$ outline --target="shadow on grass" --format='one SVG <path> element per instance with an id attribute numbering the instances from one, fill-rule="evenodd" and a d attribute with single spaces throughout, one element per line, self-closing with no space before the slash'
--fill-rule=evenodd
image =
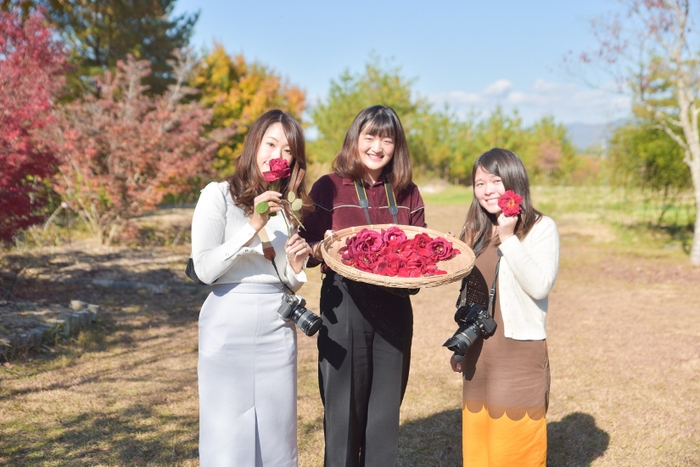
<path id="1" fill-rule="evenodd" d="M 588 466 L 596 459 L 604 454 L 608 447 L 611 436 L 605 431 L 597 427 L 593 416 L 578 411 L 567 415 L 558 422 L 551 422 L 547 424 L 548 438 L 548 452 L 547 465 L 551 467 L 581 467 Z"/>
<path id="2" fill-rule="evenodd" d="M 405 423 L 401 427 L 399 442 L 399 465 L 406 466 L 454 467 L 462 465 L 461 446 L 461 411 L 456 409 L 442 412 L 426 418 Z M 595 419 L 589 414 L 575 412 L 564 417 L 561 421 L 547 423 L 548 439 L 548 452 L 547 465 L 551 467 L 581 467 L 588 466 L 596 459 L 604 454 L 608 447 L 610 438 L 609 434 L 596 426 Z"/>
<path id="3" fill-rule="evenodd" d="M 21 467 L 51 465 L 76 466 L 81 465 L 120 465 L 125 466 L 148 465 L 181 465 L 187 462 L 194 464 L 198 456 L 198 414 L 184 416 L 164 413 L 163 407 L 152 407 L 146 403 L 135 403 L 115 413 L 82 413 L 60 421 L 60 427 L 54 427 L 42 435 L 32 436 L 19 430 L 11 433 L 5 432 L 0 443 L 0 449 L 5 452 L 0 457 L 10 461 L 7 465 Z"/>
<path id="4" fill-rule="evenodd" d="M 407 467 L 413 466 L 418 467 L 453 467 L 462 465 L 461 454 L 461 411 L 457 409 L 441 412 L 425 418 L 401 424 L 399 438 L 399 465 Z"/>

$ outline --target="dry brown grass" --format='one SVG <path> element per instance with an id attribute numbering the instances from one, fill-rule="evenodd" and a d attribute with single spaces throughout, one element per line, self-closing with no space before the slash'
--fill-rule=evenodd
<path id="1" fill-rule="evenodd" d="M 549 466 L 700 466 L 700 298 L 697 294 L 700 270 L 690 268 L 679 250 L 639 251 L 607 242 L 608 236 L 575 227 L 586 219 L 573 217 L 564 219 L 561 271 L 551 298 L 548 337 L 552 373 L 552 386 L 549 415 Z M 49 353 L 0 369 L 0 464 L 11 466 L 167 466 L 197 466 L 196 317 L 204 293 L 177 286 L 167 296 L 138 291 L 56 285 L 37 272 L 16 288 L 20 298 L 39 297 L 62 304 L 75 297 L 104 306 L 98 328 Z M 400 452 L 402 466 L 460 466 L 460 378 L 448 369 L 449 352 L 440 346 L 454 331 L 452 317 L 457 288 L 455 284 L 421 291 L 414 299 L 415 325 L 411 377 L 402 409 Z M 301 466 L 322 466 L 322 410 L 317 391 L 315 339 L 299 334 L 299 440 Z M 450 206 L 429 205 L 428 222 L 432 229 L 458 231 L 464 213 Z M 179 261 L 164 261 L 138 279 L 144 283 L 151 274 L 159 280 L 184 285 Z M 310 308 L 318 310 L 319 272 L 311 270 L 311 282 L 301 290 Z M 155 249 L 144 253 L 148 259 L 186 256 L 185 249 Z M 129 271 L 128 265 L 115 261 L 114 277 Z M 96 252 L 94 268 L 109 263 Z"/>

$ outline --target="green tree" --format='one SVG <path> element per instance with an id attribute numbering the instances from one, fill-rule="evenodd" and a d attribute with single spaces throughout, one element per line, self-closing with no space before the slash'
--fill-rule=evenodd
<path id="1" fill-rule="evenodd" d="M 614 17 L 612 21 L 596 25 L 595 33 L 599 43 L 593 54 L 582 54 L 583 61 L 601 64 L 615 75 L 633 94 L 636 114 L 644 119 L 650 119 L 680 147 L 683 162 L 689 167 L 694 189 L 696 211 L 693 242 L 690 254 L 691 264 L 700 266 L 700 62 L 695 20 L 699 15 L 694 9 L 698 7 L 697 3 L 689 0 L 631 0 L 627 2 L 629 13 L 626 17 Z"/>
<path id="2" fill-rule="evenodd" d="M 415 130 L 411 136 L 412 150 L 415 163 L 419 171 L 432 173 L 445 180 L 457 183 L 467 182 L 470 177 L 472 165 L 477 156 L 473 139 L 474 132 L 472 120 L 461 121 L 447 106 L 443 111 L 425 112 L 417 117 L 415 123 Z"/>
<path id="3" fill-rule="evenodd" d="M 213 110 L 213 118 L 209 127 L 209 131 L 228 130 L 231 134 L 226 143 L 221 145 L 216 155 L 215 167 L 220 177 L 225 177 L 233 173 L 235 158 L 241 153 L 244 140 L 251 125 L 260 115 L 270 109 L 277 108 L 288 112 L 300 121 L 305 107 L 305 94 L 303 90 L 290 84 L 263 65 L 253 62 L 247 63 L 243 55 L 229 56 L 221 44 L 215 44 L 214 49 L 204 57 L 191 84 L 200 91 L 200 101 L 202 105 Z"/>
<path id="4" fill-rule="evenodd" d="M 475 149 L 478 153 L 475 157 L 495 147 L 505 148 L 519 154 L 524 146 L 527 138 L 527 131 L 523 128 L 522 121 L 517 110 L 514 110 L 512 115 L 507 115 L 499 105 L 486 119 L 479 122 L 476 126 L 474 136 L 474 141 Z"/>
<path id="5" fill-rule="evenodd" d="M 175 0 L 102 0 L 98 1 L 76 0 L 2 0 L 3 9 L 18 8 L 25 12 L 41 7 L 45 9 L 48 18 L 60 33 L 62 39 L 70 50 L 70 59 L 76 68 L 67 76 L 72 97 L 77 97 L 87 89 L 96 93 L 94 77 L 108 70 L 114 70 L 118 60 L 123 60 L 129 53 L 138 59 L 150 61 L 153 73 L 144 82 L 150 86 L 149 93 L 161 94 L 176 80 L 168 64 L 172 51 L 181 49 L 187 46 L 199 13 L 173 16 Z"/>
<path id="6" fill-rule="evenodd" d="M 652 122 L 642 122 L 631 123 L 616 129 L 611 140 L 611 145 L 609 153 L 615 180 L 625 185 L 638 187 L 663 200 L 662 205 L 667 208 L 673 206 L 680 192 L 686 191 L 693 187 L 688 166 L 683 162 L 682 151 L 678 144 Z M 661 222 L 667 209 L 663 209 L 657 222 Z"/>
<path id="7" fill-rule="evenodd" d="M 527 167 L 531 181 L 536 183 L 553 182 L 565 182 L 570 174 L 574 172 L 577 165 L 576 152 L 568 136 L 565 126 L 554 121 L 553 117 L 544 117 L 532 125 L 528 130 L 526 139 L 519 154 Z"/>

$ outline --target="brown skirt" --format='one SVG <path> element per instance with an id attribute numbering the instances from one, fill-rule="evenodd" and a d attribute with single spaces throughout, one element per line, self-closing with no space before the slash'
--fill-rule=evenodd
<path id="1" fill-rule="evenodd" d="M 496 332 L 487 339 L 478 339 L 467 353 L 462 362 L 464 380 L 463 389 L 463 463 L 469 466 L 545 466 L 547 449 L 546 415 L 550 383 L 549 365 L 546 341 L 519 341 L 505 337 L 497 287 L 494 303 L 494 318 L 497 324 Z M 482 274 L 486 296 L 493 281 L 498 254 L 497 247 L 492 245 L 476 259 L 473 274 Z"/>

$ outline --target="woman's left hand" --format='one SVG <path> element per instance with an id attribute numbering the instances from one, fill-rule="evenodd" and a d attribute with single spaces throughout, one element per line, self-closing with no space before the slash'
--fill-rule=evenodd
<path id="1" fill-rule="evenodd" d="M 311 251 L 311 250 L 307 242 L 296 233 L 291 237 L 290 237 L 286 243 L 285 250 L 289 264 L 296 273 L 300 273 L 304 266 L 307 258 Z"/>
<path id="2" fill-rule="evenodd" d="M 502 243 L 509 238 L 514 235 L 514 231 L 517 223 L 519 219 L 519 216 L 506 217 L 502 212 L 498 217 L 497 221 L 498 223 L 497 229 L 497 233 L 499 237 L 500 242 Z"/>

